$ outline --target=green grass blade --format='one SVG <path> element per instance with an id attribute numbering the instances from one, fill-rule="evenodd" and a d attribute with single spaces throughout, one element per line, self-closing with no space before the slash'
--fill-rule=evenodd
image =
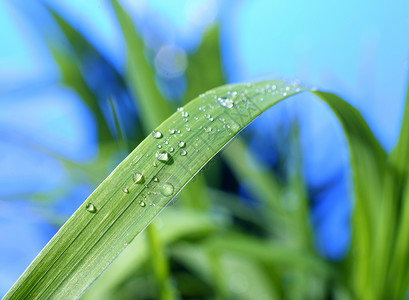
<path id="1" fill-rule="evenodd" d="M 217 152 L 258 115 L 271 106 L 283 99 L 302 90 L 301 87 L 286 84 L 278 79 L 250 84 L 228 85 L 210 91 L 187 104 L 182 111 L 177 111 L 156 129 L 161 133 L 161 139 L 150 135 L 117 167 L 65 224 L 48 244 L 6 295 L 4 299 L 39 298 L 75 298 L 81 295 L 92 283 L 112 262 L 119 254 L 151 221 L 186 184 Z"/>
<path id="2" fill-rule="evenodd" d="M 241 130 L 266 109 L 287 97 L 304 90 L 301 86 L 287 85 L 278 79 L 249 84 L 227 85 L 212 90 L 192 101 L 175 113 L 157 128 L 160 133 L 149 136 L 119 165 L 74 214 L 47 245 L 6 295 L 4 299 L 39 298 L 78 298 L 122 251 L 151 221 L 207 162 Z M 321 92 L 314 92 L 332 108 L 342 123 L 350 143 L 351 157 L 359 166 L 366 166 L 369 161 L 376 172 L 373 179 L 377 179 L 383 168 L 382 159 L 385 155 L 363 119 L 353 107 L 334 95 Z M 360 168 L 354 167 L 354 175 L 357 204 L 364 202 L 362 198 L 367 190 L 362 185 Z"/>
<path id="3" fill-rule="evenodd" d="M 354 210 L 352 218 L 353 229 L 352 236 L 352 244 L 350 254 L 350 271 L 352 274 L 349 279 L 351 280 L 352 289 L 358 299 L 365 299 L 371 292 L 368 287 L 372 281 L 370 277 L 373 266 L 371 266 L 372 248 L 377 235 L 379 211 L 379 205 L 381 204 L 382 188 L 384 180 L 386 156 L 385 152 L 376 139 L 367 124 L 358 111 L 346 102 L 332 94 L 321 92 L 313 92 L 319 97 L 327 103 L 341 122 L 349 144 L 350 156 L 354 189 Z M 381 276 L 385 274 L 378 274 Z"/>
<path id="4" fill-rule="evenodd" d="M 184 97 L 184 102 L 186 103 L 192 99 L 197 95 L 206 91 L 216 86 L 219 86 L 225 84 L 225 80 L 223 74 L 220 54 L 219 39 L 219 27 L 216 25 L 212 25 L 204 32 L 201 44 L 196 52 L 188 57 L 189 63 L 185 73 L 188 84 Z"/>
<path id="5" fill-rule="evenodd" d="M 171 106 L 166 102 L 156 86 L 154 73 L 144 56 L 144 51 L 143 42 L 136 30 L 132 19 L 122 6 L 115 0 L 111 0 L 111 2 L 125 40 L 126 48 L 126 78 L 134 95 L 143 117 L 145 130 L 150 130 L 159 124 L 172 113 Z"/>
<path id="6" fill-rule="evenodd" d="M 403 183 L 407 175 L 409 164 L 407 163 L 409 160 L 409 81 L 408 79 L 407 91 L 406 89 L 405 105 L 402 118 L 402 121 L 399 138 L 397 144 L 395 148 L 391 154 L 391 161 L 393 165 L 396 169 L 401 178 L 400 182 Z"/>

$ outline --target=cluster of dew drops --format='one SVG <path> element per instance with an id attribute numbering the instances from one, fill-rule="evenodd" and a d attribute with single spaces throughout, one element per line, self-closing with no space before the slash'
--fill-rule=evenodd
<path id="1" fill-rule="evenodd" d="M 180 156 L 184 157 L 188 155 L 186 148 L 186 142 L 182 139 L 183 135 L 182 130 L 171 128 L 169 131 L 169 137 L 165 138 L 163 144 L 159 143 L 157 145 L 158 150 L 155 154 L 156 161 L 152 162 L 154 167 L 158 166 L 157 161 L 164 163 L 168 162 L 171 158 L 171 154 L 178 152 Z M 235 91 L 230 85 L 226 96 L 217 96 L 215 91 L 210 91 L 200 95 L 201 98 L 209 98 L 214 99 L 217 105 L 226 109 L 239 108 L 238 98 L 243 102 L 248 104 L 248 101 L 242 96 L 246 93 L 246 89 L 239 91 Z M 264 100 L 263 96 L 268 94 L 286 97 L 289 93 L 300 92 L 300 86 L 295 83 L 287 84 L 266 84 L 263 86 L 258 86 L 255 90 L 258 96 L 256 101 L 263 102 Z M 168 182 L 159 185 L 159 191 L 163 196 L 168 197 L 172 196 L 175 191 L 174 186 Z M 183 120 L 186 132 L 190 132 L 189 119 L 189 114 L 182 106 L 176 109 Z M 133 173 L 133 182 L 136 184 L 143 184 L 145 180 L 144 176 L 142 172 Z M 200 111 L 205 112 L 203 116 L 211 123 L 215 119 L 208 113 L 206 113 L 206 107 L 213 108 L 211 103 L 199 107 Z M 169 145 L 170 136 L 179 135 L 180 139 L 178 140 L 176 149 Z M 164 137 L 163 133 L 158 130 L 154 130 L 151 134 L 154 139 L 160 140 Z M 87 211 L 91 213 L 97 212 L 96 206 L 89 202 L 86 206 Z M 145 199 L 138 202 L 141 207 L 146 207 L 147 204 L 155 206 L 152 202 L 148 202 L 146 196 L 143 196 Z M 212 126 L 202 127 L 198 128 L 208 133 L 212 131 Z M 218 120 L 223 123 L 225 128 L 230 128 L 225 119 L 221 118 Z M 121 191 L 128 195 L 130 191 L 128 187 L 124 187 Z M 254 88 L 253 84 L 245 84 L 246 88 Z M 159 183 L 159 178 L 154 176 L 153 181 Z M 157 192 L 147 192 L 148 196 L 152 194 L 156 196 Z M 138 156 L 130 164 L 132 167 Z M 196 147 L 193 152 L 200 152 Z M 198 121 L 197 115 L 194 120 Z M 241 94 L 241 98 L 237 97 Z M 197 142 L 194 146 L 198 146 Z M 147 158 L 150 155 L 146 154 Z"/>

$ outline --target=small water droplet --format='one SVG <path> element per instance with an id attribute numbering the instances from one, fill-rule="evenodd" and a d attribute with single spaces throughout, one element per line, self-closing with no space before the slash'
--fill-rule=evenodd
<path id="1" fill-rule="evenodd" d="M 155 131 L 155 129 L 152 133 L 152 136 L 157 139 L 161 138 L 162 137 L 162 133 L 159 131 Z"/>
<path id="2" fill-rule="evenodd" d="M 208 133 L 212 131 L 212 128 L 211 127 L 207 127 L 206 129 L 205 127 L 205 132 L 207 132 Z"/>
<path id="3" fill-rule="evenodd" d="M 184 110 L 184 108 L 182 107 L 178 107 L 177 110 L 178 111 L 180 112 Z"/>
<path id="4" fill-rule="evenodd" d="M 157 167 L 157 163 L 155 162 L 153 162 L 153 166 L 156 167 Z"/>
<path id="5" fill-rule="evenodd" d="M 129 192 L 129 190 L 126 186 L 124 189 L 123 187 L 123 192 L 128 194 Z"/>
<path id="6" fill-rule="evenodd" d="M 175 129 L 169 129 L 169 133 L 172 134 L 176 133 L 175 132 Z"/>
<path id="7" fill-rule="evenodd" d="M 157 147 L 159 149 L 163 148 L 162 147 L 162 145 L 158 144 Z"/>
<path id="8" fill-rule="evenodd" d="M 169 143 L 169 141 L 167 140 L 163 143 L 166 145 L 170 144 Z"/>
<path id="9" fill-rule="evenodd" d="M 184 117 L 185 118 L 189 116 L 188 112 L 183 112 L 181 113 L 182 117 Z"/>
<path id="10" fill-rule="evenodd" d="M 181 156 L 186 156 L 187 154 L 188 153 L 184 150 L 181 150 L 180 153 Z"/>
<path id="11" fill-rule="evenodd" d="M 178 147 L 181 148 L 185 147 L 185 142 L 183 141 L 179 141 L 178 143 Z"/>
<path id="12" fill-rule="evenodd" d="M 138 172 L 139 173 L 134 174 L 133 179 L 135 183 L 142 183 L 143 181 L 143 174 Z"/>
<path id="13" fill-rule="evenodd" d="M 156 158 L 160 161 L 165 162 L 169 160 L 170 155 L 165 151 L 158 151 L 156 154 Z"/>
<path id="14" fill-rule="evenodd" d="M 94 213 L 98 210 L 97 209 L 92 203 L 88 203 L 86 206 L 87 211 L 93 213 Z"/>
<path id="15" fill-rule="evenodd" d="M 159 178 L 158 177 L 154 177 L 153 180 L 155 182 L 159 182 Z"/>
<path id="16" fill-rule="evenodd" d="M 145 207 L 146 205 L 147 204 L 143 201 L 140 201 L 139 205 L 142 207 Z"/>
<path id="17" fill-rule="evenodd" d="M 225 97 L 220 97 L 217 99 L 217 103 L 221 106 L 228 108 L 232 108 L 234 106 L 234 102 L 233 100 L 229 98 L 224 96 Z"/>
<path id="18" fill-rule="evenodd" d="M 160 193 L 165 196 L 171 196 L 174 192 L 174 186 L 172 184 L 168 183 L 164 183 L 160 188 Z"/>
<path id="19" fill-rule="evenodd" d="M 174 150 L 174 148 L 173 147 L 169 147 L 168 150 L 169 152 L 173 152 Z"/>
<path id="20" fill-rule="evenodd" d="M 189 132 L 191 131 L 191 128 L 190 129 L 189 127 L 185 129 Z"/>

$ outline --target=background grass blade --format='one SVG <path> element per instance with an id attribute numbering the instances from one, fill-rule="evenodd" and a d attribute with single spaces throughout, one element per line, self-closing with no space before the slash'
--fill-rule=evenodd
<path id="1" fill-rule="evenodd" d="M 352 169 L 352 177 L 354 185 L 354 210 L 352 218 L 353 229 L 352 236 L 352 246 L 349 258 L 351 277 L 349 278 L 352 290 L 353 290 L 357 299 L 371 299 L 366 297 L 372 293 L 368 286 L 372 284 L 370 276 L 372 271 L 371 260 L 373 255 L 372 250 L 378 227 L 379 207 L 381 203 L 383 190 L 384 175 L 386 171 L 386 153 L 376 139 L 363 118 L 357 110 L 350 105 L 333 94 L 321 92 L 313 92 L 319 97 L 327 103 L 339 119 L 342 125 L 348 141 L 350 153 L 350 157 Z M 384 276 L 384 274 L 379 274 L 379 276 Z"/>
<path id="2" fill-rule="evenodd" d="M 78 297 L 109 265 L 129 243 L 133 240 L 204 165 L 231 139 L 260 113 L 279 101 L 302 90 L 302 87 L 286 84 L 279 79 L 251 84 L 229 85 L 210 91 L 186 105 L 182 111 L 178 111 L 156 129 L 162 134 L 147 137 L 108 177 L 79 208 L 46 246 L 4 298 L 49 298 Z"/>

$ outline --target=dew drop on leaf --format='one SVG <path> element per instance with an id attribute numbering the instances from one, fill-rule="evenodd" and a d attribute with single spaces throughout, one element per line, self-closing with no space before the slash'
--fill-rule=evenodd
<path id="1" fill-rule="evenodd" d="M 183 141 L 179 141 L 178 143 L 178 147 L 181 148 L 185 147 L 185 142 Z"/>
<path id="2" fill-rule="evenodd" d="M 169 152 L 173 152 L 174 150 L 174 148 L 172 147 L 170 147 L 168 148 Z"/>
<path id="3" fill-rule="evenodd" d="M 138 172 L 139 173 L 134 174 L 133 179 L 135 183 L 142 183 L 143 181 L 143 174 Z"/>
<path id="4" fill-rule="evenodd" d="M 180 153 L 181 156 L 186 156 L 187 154 L 188 153 L 184 150 L 181 150 Z"/>
<path id="5" fill-rule="evenodd" d="M 166 151 L 158 151 L 156 154 L 157 161 L 158 160 L 164 162 L 168 161 L 170 156 Z"/>
<path id="6" fill-rule="evenodd" d="M 178 107 L 177 110 L 177 111 L 181 112 L 179 111 L 183 111 L 184 108 L 182 107 Z"/>
<path id="7" fill-rule="evenodd" d="M 152 134 L 153 137 L 157 139 L 161 138 L 162 137 L 162 133 L 159 131 L 153 131 Z"/>
<path id="8" fill-rule="evenodd" d="M 129 190 L 126 186 L 125 189 L 124 187 L 122 191 L 127 194 L 129 193 Z"/>
<path id="9" fill-rule="evenodd" d="M 160 193 L 165 196 L 171 196 L 174 192 L 174 186 L 172 184 L 168 183 L 164 183 L 160 188 Z"/>
<path id="10" fill-rule="evenodd" d="M 158 177 L 154 177 L 153 180 L 155 182 L 159 182 L 159 178 Z"/>
<path id="11" fill-rule="evenodd" d="M 92 203 L 88 203 L 86 206 L 87 211 L 91 213 L 95 213 L 97 210 L 97 209 Z"/>
<path id="12" fill-rule="evenodd" d="M 181 113 L 182 117 L 184 117 L 185 118 L 189 116 L 188 112 L 183 112 Z"/>
<path id="13" fill-rule="evenodd" d="M 217 102 L 220 106 L 228 108 L 232 108 L 234 106 L 234 102 L 233 100 L 229 98 L 224 96 L 225 97 L 219 97 L 217 100 Z"/>
<path id="14" fill-rule="evenodd" d="M 146 205 L 147 204 L 143 201 L 142 201 L 138 204 L 142 207 L 145 207 Z"/>

